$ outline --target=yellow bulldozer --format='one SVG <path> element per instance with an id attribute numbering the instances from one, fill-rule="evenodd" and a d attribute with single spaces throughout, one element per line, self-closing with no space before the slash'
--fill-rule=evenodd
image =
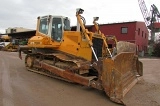
<path id="1" fill-rule="evenodd" d="M 142 67 L 142 63 L 138 59 L 138 58 L 135 54 L 135 49 L 136 51 L 135 45 L 127 42 L 117 42 L 116 53 L 112 56 L 112 51 L 108 48 L 107 39 L 103 33 L 95 33 L 91 32 L 86 29 L 84 24 L 85 20 L 82 14 L 84 10 L 79 8 L 76 11 L 77 22 L 80 27 L 77 31 L 71 31 L 70 22 L 69 17 L 49 15 L 40 17 L 38 17 L 37 22 L 37 26 L 36 35 L 32 37 L 28 40 L 28 46 L 19 46 L 19 56 L 22 60 L 21 51 L 28 51 L 25 57 L 25 65 L 27 70 L 52 77 L 61 79 L 67 81 L 77 83 L 86 86 L 105 91 L 105 92 L 109 97 L 114 102 L 123 104 L 123 98 L 128 91 L 135 85 L 137 81 L 137 77 L 142 75 L 143 72 Z"/>
<path id="2" fill-rule="evenodd" d="M 17 52 L 19 46 L 18 46 L 20 42 L 20 39 L 12 39 L 10 36 L 6 35 L 2 35 L 4 36 L 0 37 L 0 50 L 5 51 L 13 52 Z"/>

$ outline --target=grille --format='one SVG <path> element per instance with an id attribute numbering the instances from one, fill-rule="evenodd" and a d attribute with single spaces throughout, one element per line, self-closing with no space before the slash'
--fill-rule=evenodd
<path id="1" fill-rule="evenodd" d="M 93 47 L 97 56 L 98 57 L 102 57 L 102 53 L 103 41 L 102 39 L 95 38 L 91 41 L 93 42 Z M 92 59 L 95 59 L 93 52 L 92 54 Z"/>

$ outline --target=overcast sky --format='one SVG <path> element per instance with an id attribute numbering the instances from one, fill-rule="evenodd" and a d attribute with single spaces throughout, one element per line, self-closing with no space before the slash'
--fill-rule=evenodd
<path id="1" fill-rule="evenodd" d="M 75 16 L 76 8 L 83 8 L 84 10 L 83 16 L 85 17 L 87 25 L 91 25 L 93 20 L 93 17 L 97 16 L 100 17 L 98 22 L 101 24 L 117 22 L 130 21 L 144 21 L 139 7 L 138 0 L 1 0 L 0 7 L 0 33 L 4 33 L 6 28 L 11 27 L 22 27 L 32 29 L 36 29 L 36 21 L 38 16 L 49 15 L 49 14 L 54 15 L 60 15 L 69 17 L 71 20 L 71 25 L 76 25 L 76 18 Z M 159 9 L 160 12 L 160 0 L 145 0 L 148 10 L 150 10 L 150 6 L 151 4 L 155 4 Z"/>

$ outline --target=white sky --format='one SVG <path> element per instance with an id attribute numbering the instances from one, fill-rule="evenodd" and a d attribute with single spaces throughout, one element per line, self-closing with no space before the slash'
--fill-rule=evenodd
<path id="1" fill-rule="evenodd" d="M 142 14 L 139 7 L 138 0 L 1 0 L 0 7 L 0 33 L 4 33 L 6 28 L 11 27 L 22 27 L 32 29 L 36 29 L 36 21 L 38 16 L 49 15 L 49 14 L 56 15 L 60 15 L 69 17 L 71 20 L 71 25 L 76 25 L 76 18 L 75 16 L 76 8 L 80 8 L 84 9 L 83 17 L 84 16 L 85 17 L 87 26 L 88 25 L 92 25 L 93 17 L 97 16 L 101 18 L 97 21 L 101 24 L 117 22 L 130 21 L 144 21 L 143 18 Z M 146 6 L 147 4 L 148 12 L 150 9 L 150 5 L 155 4 L 158 8 L 160 12 L 160 0 L 145 0 Z"/>

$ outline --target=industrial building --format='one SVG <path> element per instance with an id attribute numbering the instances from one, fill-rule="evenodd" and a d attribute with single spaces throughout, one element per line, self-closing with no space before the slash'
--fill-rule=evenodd
<path id="1" fill-rule="evenodd" d="M 6 29 L 6 33 L 14 33 L 21 32 L 32 31 L 32 29 L 29 29 L 21 27 L 14 27 L 12 28 L 10 27 Z"/>
<path id="2" fill-rule="evenodd" d="M 11 28 L 12 27 L 6 29 L 6 34 L 12 38 L 13 39 L 27 39 L 33 36 L 34 36 L 36 31 L 32 29 L 29 29 L 21 27 L 17 27 Z"/>

